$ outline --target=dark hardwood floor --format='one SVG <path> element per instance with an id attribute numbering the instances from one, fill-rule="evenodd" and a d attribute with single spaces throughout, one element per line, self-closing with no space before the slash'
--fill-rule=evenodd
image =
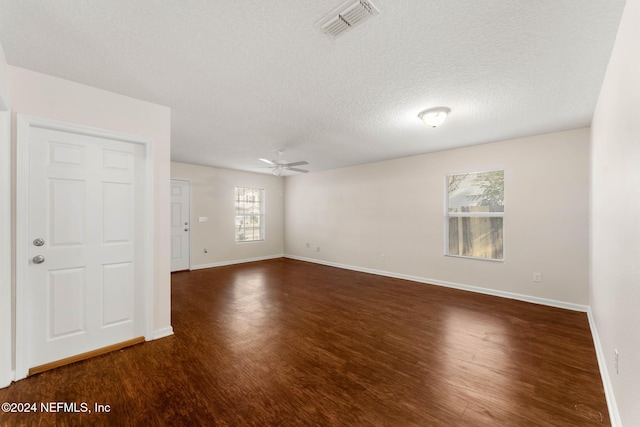
<path id="1" fill-rule="evenodd" d="M 172 291 L 174 335 L 39 374 L 0 390 L 0 402 L 36 402 L 39 412 L 23 414 L 0 413 L 0 425 L 84 425 L 151 426 L 177 425 L 258 426 L 593 426 L 610 425 L 606 403 L 586 314 L 286 259 L 268 261 L 174 274 Z M 40 402 L 76 402 L 80 411 L 84 402 L 93 413 L 41 413 Z M 94 403 L 109 405 L 110 412 L 94 413 Z"/>

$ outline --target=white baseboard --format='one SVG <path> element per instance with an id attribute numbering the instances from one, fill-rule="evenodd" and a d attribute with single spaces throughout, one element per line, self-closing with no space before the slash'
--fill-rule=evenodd
<path id="1" fill-rule="evenodd" d="M 395 278 L 408 280 L 421 283 L 436 285 L 462 290 L 528 302 L 576 311 L 584 312 L 588 312 L 589 308 L 588 306 L 555 300 L 502 291 L 457 283 L 422 277 L 403 274 L 355 266 L 336 263 L 311 258 L 301 257 L 293 255 L 285 254 L 284 257 L 297 260 L 321 264 L 329 266 L 351 270 Z"/>
<path id="2" fill-rule="evenodd" d="M 170 326 L 161 329 L 155 330 L 154 329 L 152 337 L 151 339 L 154 340 L 170 336 L 174 334 L 173 328 Z"/>
<path id="3" fill-rule="evenodd" d="M 6 380 L 6 381 L 0 384 L 0 389 L 6 388 L 12 384 L 15 378 L 15 372 L 16 371 L 13 370 L 9 371 L 9 376 Z"/>
<path id="4" fill-rule="evenodd" d="M 191 266 L 191 270 L 196 270 L 224 266 L 237 264 L 251 262 L 261 261 L 265 260 L 281 258 L 285 256 L 284 254 L 277 254 L 273 255 L 251 258 L 224 261 L 206 264 L 196 265 Z"/>
<path id="5" fill-rule="evenodd" d="M 605 394 L 612 427 L 622 427 L 622 423 L 616 402 L 611 381 L 607 367 L 603 349 L 599 337 L 591 309 L 589 308 L 587 314 L 596 353 L 597 359 Z"/>

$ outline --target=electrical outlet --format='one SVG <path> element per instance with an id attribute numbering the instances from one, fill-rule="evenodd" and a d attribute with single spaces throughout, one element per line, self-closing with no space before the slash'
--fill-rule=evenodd
<path id="1" fill-rule="evenodd" d="M 614 362 L 616 374 L 619 374 L 619 354 L 617 349 L 614 349 Z"/>
<path id="2" fill-rule="evenodd" d="M 385 254 L 380 254 L 380 260 L 383 261 L 385 260 Z"/>
<path id="3" fill-rule="evenodd" d="M 540 283 L 542 280 L 542 274 L 537 272 L 534 272 L 532 278 L 533 282 L 538 283 Z"/>

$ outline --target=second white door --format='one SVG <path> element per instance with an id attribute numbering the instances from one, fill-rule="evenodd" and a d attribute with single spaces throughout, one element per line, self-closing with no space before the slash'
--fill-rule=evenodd
<path id="1" fill-rule="evenodd" d="M 171 272 L 186 270 L 190 269 L 190 231 L 191 227 L 190 220 L 190 182 L 188 181 L 171 179 Z"/>

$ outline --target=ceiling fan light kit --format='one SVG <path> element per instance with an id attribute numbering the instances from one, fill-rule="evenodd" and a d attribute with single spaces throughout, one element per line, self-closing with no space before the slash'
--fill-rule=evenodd
<path id="1" fill-rule="evenodd" d="M 451 110 L 447 107 L 437 107 L 433 108 L 427 109 L 419 113 L 418 116 L 427 126 L 434 128 L 442 124 L 447 117 Z"/>
<path id="2" fill-rule="evenodd" d="M 260 161 L 267 163 L 272 170 L 272 174 L 276 176 L 282 176 L 284 171 L 290 171 L 304 173 L 310 172 L 308 170 L 297 168 L 296 166 L 308 165 L 309 163 L 305 161 L 288 162 L 282 158 L 282 154 L 283 150 L 279 150 L 276 152 L 277 156 L 277 160 L 270 160 L 262 158 L 259 158 Z"/>

